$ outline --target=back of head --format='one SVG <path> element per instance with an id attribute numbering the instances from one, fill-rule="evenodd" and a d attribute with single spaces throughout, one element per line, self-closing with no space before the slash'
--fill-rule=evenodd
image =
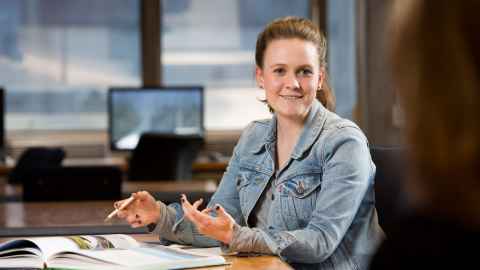
<path id="1" fill-rule="evenodd" d="M 275 20 L 269 23 L 262 32 L 258 35 L 256 44 L 255 57 L 256 65 L 261 68 L 264 63 L 264 57 L 266 49 L 271 42 L 275 40 L 286 39 L 299 39 L 305 41 L 312 42 L 316 47 L 319 59 L 320 67 L 325 73 L 325 78 L 321 90 L 317 91 L 317 98 L 328 110 L 333 111 L 335 110 L 335 97 L 329 83 L 326 68 L 327 64 L 326 59 L 327 45 L 326 38 L 317 26 L 312 21 L 305 18 L 291 16 L 287 16 Z"/>
<path id="2" fill-rule="evenodd" d="M 449 215 L 466 216 L 461 211 L 476 210 L 467 208 L 480 206 L 480 171 L 480 118 L 480 49 L 480 21 L 477 14 L 480 9 L 480 1 L 472 0 L 453 1 L 447 0 L 404 0 L 396 2 L 392 24 L 393 36 L 391 60 L 398 92 L 405 110 L 407 138 L 414 170 L 410 187 L 415 193 L 424 198 L 423 204 L 432 211 L 445 212 Z"/>

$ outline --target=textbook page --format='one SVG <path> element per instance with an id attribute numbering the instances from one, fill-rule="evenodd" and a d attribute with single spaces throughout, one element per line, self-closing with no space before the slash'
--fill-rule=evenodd
<path id="1" fill-rule="evenodd" d="M 33 238 L 29 239 L 39 247 L 43 255 L 44 262 L 46 261 L 54 254 L 58 252 L 70 251 L 74 252 L 83 249 L 100 250 L 115 248 L 121 248 L 125 249 L 139 246 L 139 243 L 134 239 L 127 235 L 113 234 L 111 235 L 85 235 L 77 236 L 43 237 Z"/>
<path id="2" fill-rule="evenodd" d="M 61 269 L 93 270 L 98 269 L 104 270 L 117 269 L 136 269 L 140 270 L 159 269 L 179 269 L 227 264 L 222 256 L 214 254 L 197 253 L 189 250 L 182 250 L 160 245 L 153 245 L 139 242 L 127 235 L 90 235 L 88 236 L 67 236 L 41 237 L 25 239 L 18 239 L 0 244 L 0 269 L 7 268 L 33 268 L 40 269 L 44 268 Z"/>
<path id="3" fill-rule="evenodd" d="M 89 259 L 83 261 L 85 269 L 103 269 L 109 265 L 114 265 L 119 269 L 140 269 L 144 270 L 151 269 L 180 269 L 205 266 L 222 265 L 226 264 L 225 259 L 221 256 L 201 254 L 188 251 L 180 250 L 163 246 L 152 246 L 142 246 L 125 250 L 124 249 L 92 250 L 81 250 L 75 253 L 80 254 Z M 63 268 L 74 265 L 77 267 L 79 266 L 76 256 L 71 257 L 70 254 L 56 254 L 50 261 L 48 267 L 53 268 Z"/>
<path id="4" fill-rule="evenodd" d="M 58 253 L 69 254 L 83 250 L 102 250 L 116 248 L 120 248 L 124 249 L 138 247 L 140 244 L 133 238 L 127 235 L 115 234 L 110 235 L 93 235 L 71 236 L 37 237 L 11 240 L 4 243 L 0 244 L 0 268 L 11 267 L 43 268 L 43 265 L 53 256 Z"/>

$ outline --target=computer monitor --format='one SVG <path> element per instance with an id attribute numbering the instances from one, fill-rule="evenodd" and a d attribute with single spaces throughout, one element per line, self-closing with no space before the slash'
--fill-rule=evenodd
<path id="1" fill-rule="evenodd" d="M 204 133 L 203 106 L 203 87 L 199 86 L 189 86 L 187 87 L 154 87 L 134 88 L 118 87 L 110 88 L 108 96 L 109 136 L 111 150 L 131 150 L 135 149 L 141 135 L 146 132 L 173 135 L 191 135 L 203 137 Z"/>

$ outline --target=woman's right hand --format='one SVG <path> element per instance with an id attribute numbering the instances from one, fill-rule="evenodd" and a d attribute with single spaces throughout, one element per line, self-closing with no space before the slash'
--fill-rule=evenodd
<path id="1" fill-rule="evenodd" d="M 160 216 L 160 207 L 152 195 L 146 191 L 133 192 L 131 196 L 135 199 L 135 200 L 122 210 L 118 210 L 117 216 L 122 219 L 124 219 L 134 228 L 146 226 L 152 223 L 156 223 Z M 114 202 L 114 206 L 117 210 L 128 199 Z"/>

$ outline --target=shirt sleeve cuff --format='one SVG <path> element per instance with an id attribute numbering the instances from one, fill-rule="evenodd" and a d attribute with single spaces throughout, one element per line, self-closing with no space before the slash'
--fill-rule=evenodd
<path id="1" fill-rule="evenodd" d="M 159 217 L 156 223 L 153 223 L 147 226 L 148 229 L 150 233 L 156 234 L 161 236 L 162 235 L 171 233 L 173 225 L 175 221 L 176 212 L 174 208 L 169 207 L 162 202 L 161 201 L 157 201 L 158 206 L 159 204 L 160 213 Z"/>
<path id="2" fill-rule="evenodd" d="M 230 244 L 226 244 L 222 242 L 221 243 L 220 248 L 221 246 L 221 250 L 224 255 L 232 255 L 236 253 L 235 249 L 234 251 L 234 247 L 232 244 L 236 238 L 237 239 L 239 236 L 239 232 L 241 227 L 237 224 L 235 223 L 233 227 L 232 241 Z"/>
<path id="3" fill-rule="evenodd" d="M 282 255 L 283 251 L 295 242 L 296 242 L 296 237 L 288 232 L 282 231 L 261 231 L 261 232 L 264 237 L 265 244 L 267 245 L 272 252 L 281 258 L 281 259 L 286 260 L 286 258 Z"/>
<path id="4" fill-rule="evenodd" d="M 233 233 L 231 244 L 222 246 L 222 250 L 226 253 L 238 252 L 243 253 L 273 254 L 272 250 L 267 244 L 261 230 L 257 228 L 242 227 L 235 223 Z"/>

